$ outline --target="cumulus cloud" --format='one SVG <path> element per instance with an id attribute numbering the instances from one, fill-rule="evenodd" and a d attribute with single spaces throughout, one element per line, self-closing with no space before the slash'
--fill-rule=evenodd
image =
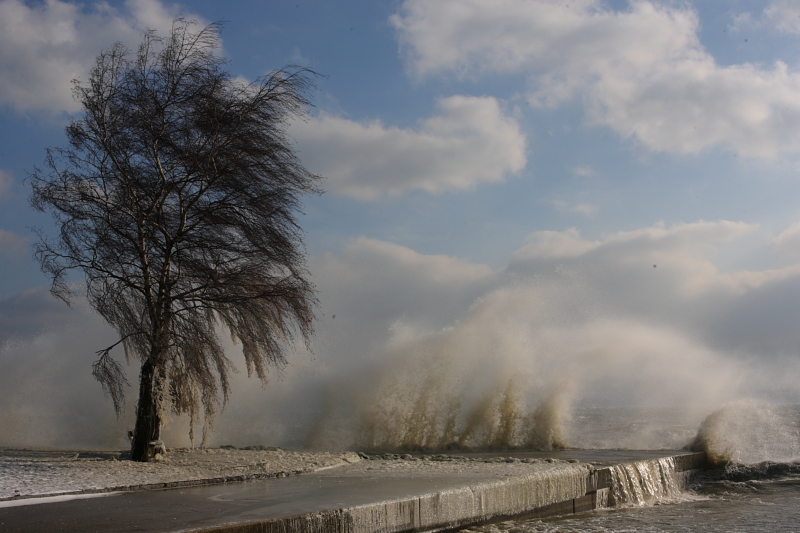
<path id="1" fill-rule="evenodd" d="M 381 355 L 387 336 L 408 328 L 438 331 L 488 289 L 496 272 L 492 268 L 450 256 L 422 254 L 394 243 L 363 238 L 350 242 L 339 255 L 311 256 L 309 265 L 321 294 L 312 355 L 299 348 L 288 353 L 290 364 L 282 373 L 272 372 L 268 386 L 246 376 L 240 347 L 225 341 L 226 352 L 241 371 L 233 376 L 231 401 L 217 419 L 210 444 L 303 446 L 315 416 L 323 409 L 334 384 L 330 377 L 339 377 Z M 127 443 L 126 431 L 132 426 L 136 391 L 134 386 L 127 391 L 126 411 L 120 420 L 115 420 L 111 401 L 103 397 L 101 387 L 91 376 L 91 364 L 96 358 L 95 351 L 115 342 L 115 333 L 78 297 L 70 308 L 52 298 L 45 288 L 37 288 L 0 300 L 0 403 L 5 407 L 0 414 L 0 426 L 7 429 L 0 437 L 0 445 L 79 446 L 124 447 Z M 186 419 L 174 419 L 164 437 L 173 446 L 190 445 Z M 127 368 L 129 380 L 135 384 L 138 374 L 137 361 L 131 361 Z M 111 353 L 125 365 L 120 348 Z"/>
<path id="2" fill-rule="evenodd" d="M 667 254 L 675 261 L 683 261 L 687 256 L 699 258 L 698 248 L 710 248 L 715 243 L 729 242 L 755 231 L 758 225 L 730 221 L 712 222 L 701 221 L 689 224 L 679 224 L 668 227 L 661 223 L 649 227 L 636 230 L 619 232 L 609 236 L 601 241 L 587 241 L 581 238 L 577 229 L 573 228 L 563 231 L 538 231 L 531 234 L 526 240 L 525 245 L 513 254 L 516 260 L 537 258 L 544 259 L 581 256 L 603 245 L 601 249 L 608 250 L 612 253 L 630 257 L 633 252 L 645 262 Z"/>
<path id="3" fill-rule="evenodd" d="M 689 224 L 678 224 L 668 227 L 661 223 L 645 228 L 613 234 L 600 241 L 585 241 L 574 228 L 565 232 L 536 232 L 529 237 L 525 245 L 515 253 L 509 268 L 514 269 L 521 268 L 528 269 L 531 259 L 563 263 L 563 258 L 570 256 L 577 258 L 586 266 L 594 263 L 622 262 L 635 270 L 617 279 L 616 275 L 626 269 L 609 270 L 610 277 L 603 282 L 609 284 L 613 277 L 620 293 L 628 292 L 624 285 L 639 275 L 649 276 L 648 267 L 660 269 L 660 275 L 668 276 L 676 293 L 687 297 L 706 292 L 719 290 L 732 291 L 741 291 L 748 287 L 759 285 L 778 274 L 774 271 L 722 273 L 708 256 L 720 246 L 757 231 L 759 225 L 728 221 L 712 222 L 701 221 Z"/>
<path id="4" fill-rule="evenodd" d="M 669 329 L 725 357 L 744 356 L 765 362 L 778 360 L 795 352 L 794 343 L 800 342 L 800 336 L 790 325 L 798 313 L 791 302 L 800 288 L 800 265 L 794 264 L 778 269 L 729 271 L 717 263 L 718 251 L 735 245 L 737 240 L 760 230 L 754 225 L 724 221 L 667 226 L 662 225 L 614 234 L 597 241 L 583 240 L 576 230 L 534 233 L 509 263 L 509 271 L 519 276 L 541 276 L 540 280 L 559 280 L 560 285 L 567 283 L 558 305 L 568 304 L 574 316 L 625 317 Z M 580 290 L 580 297 L 567 295 Z"/>
<path id="5" fill-rule="evenodd" d="M 773 251 L 778 254 L 784 256 L 794 259 L 800 259 L 800 221 L 793 224 L 770 241 L 770 246 Z"/>
<path id="6" fill-rule="evenodd" d="M 768 158 L 800 150 L 800 75 L 781 62 L 765 67 L 746 63 L 727 66 L 719 65 L 698 39 L 699 15 L 685 4 L 675 5 L 646 0 L 631 2 L 626 10 L 613 10 L 600 0 L 577 0 L 567 4 L 553 0 L 476 0 L 460 1 L 406 0 L 392 20 L 410 71 L 419 76 L 450 72 L 462 77 L 521 73 L 529 75 L 529 100 L 533 105 L 555 107 L 577 98 L 585 105 L 589 122 L 610 126 L 623 137 L 635 139 L 651 150 L 692 154 L 716 145 L 748 156 Z"/>
<path id="7" fill-rule="evenodd" d="M 459 285 L 483 279 L 491 275 L 494 271 L 486 265 L 472 263 L 456 257 L 440 255 L 425 255 L 403 246 L 384 241 L 362 237 L 353 241 L 346 246 L 345 250 L 351 261 L 357 262 L 366 271 L 378 274 L 383 282 L 389 279 L 389 268 L 395 269 L 399 267 L 400 271 L 420 283 L 424 281 L 431 285 Z"/>
<path id="8" fill-rule="evenodd" d="M 364 201 L 398 195 L 408 191 L 421 190 L 433 193 L 474 189 L 479 184 L 501 181 L 523 169 L 526 164 L 526 139 L 515 119 L 507 114 L 496 99 L 491 97 L 452 96 L 438 101 L 439 114 L 422 121 L 418 127 L 406 129 L 383 125 L 380 121 L 362 123 L 328 115 L 323 115 L 293 125 L 292 132 L 297 139 L 299 151 L 307 167 L 328 177 L 326 185 L 333 192 Z"/>
<path id="9" fill-rule="evenodd" d="M 136 48 L 144 31 L 151 28 L 164 32 L 170 28 L 174 16 L 181 13 L 178 6 L 166 6 L 157 0 L 126 0 L 121 8 L 117 9 L 106 3 L 87 4 L 60 0 L 49 0 L 31 5 L 18 0 L 0 0 L 0 71 L 4 72 L 0 80 L 0 104 L 19 111 L 73 112 L 79 109 L 71 94 L 71 81 L 76 78 L 85 80 L 97 54 L 119 41 Z M 188 17 L 200 20 L 195 16 L 184 13 Z"/>
<path id="10" fill-rule="evenodd" d="M 440 291 L 397 260 L 370 267 L 358 256 L 329 257 L 316 268 L 325 271 L 338 260 L 353 268 L 380 272 L 381 279 L 404 279 L 397 287 L 359 283 L 355 280 L 334 285 L 351 299 L 349 305 L 339 305 L 336 320 L 369 321 L 372 339 L 367 350 L 347 350 L 352 341 L 343 339 L 335 352 L 349 354 L 350 362 L 339 367 L 341 384 L 371 367 L 356 395 L 335 384 L 333 398 L 349 406 L 342 413 L 362 409 L 367 422 L 348 426 L 346 416 L 336 417 L 326 412 L 330 430 L 314 433 L 341 443 L 353 438 L 362 447 L 442 446 L 453 442 L 469 445 L 521 445 L 539 441 L 535 429 L 544 408 L 562 425 L 562 434 L 548 433 L 577 446 L 679 447 L 691 439 L 701 418 L 733 398 L 790 392 L 797 395 L 797 384 L 784 376 L 791 347 L 800 340 L 792 323 L 799 313 L 783 304 L 800 296 L 800 269 L 792 267 L 775 271 L 727 271 L 715 261 L 717 251 L 758 230 L 757 226 L 721 220 L 668 226 L 662 224 L 615 234 L 593 241 L 583 239 L 577 230 L 535 232 L 504 268 L 489 276 L 465 277 L 457 286 L 477 297 L 468 305 L 452 305 L 456 291 Z M 571 404 L 676 408 L 682 430 L 671 433 L 662 428 L 590 436 L 567 417 Z M 368 241 L 366 254 L 386 257 L 378 241 Z M 365 302 L 381 302 L 385 313 L 358 308 Z M 417 318 L 418 313 L 439 317 L 435 325 Z M 511 418 L 517 421 L 514 432 L 502 425 Z M 349 427 L 344 437 L 333 429 Z M 338 384 L 336 371 L 331 373 L 329 381 Z M 394 295 L 405 304 L 393 307 Z M 769 311 L 770 305 L 779 310 L 780 317 Z"/>
<path id="11" fill-rule="evenodd" d="M 766 7 L 764 11 L 764 18 L 781 32 L 792 33 L 796 34 L 800 33 L 800 5 L 791 0 L 775 0 Z"/>
<path id="12" fill-rule="evenodd" d="M 598 246 L 600 242 L 590 242 L 582 239 L 576 227 L 563 231 L 537 231 L 527 237 L 525 245 L 513 254 L 516 259 L 549 258 L 560 258 L 580 256 Z"/>
<path id="13" fill-rule="evenodd" d="M 360 238 L 348 243 L 340 255 L 329 254 L 312 257 L 309 265 L 320 292 L 322 316 L 327 317 L 320 322 L 318 339 L 328 352 L 327 360 L 350 360 L 361 357 L 369 358 L 379 353 L 389 329 L 398 332 L 412 326 L 430 331 L 446 327 L 460 311 L 467 308 L 495 283 L 495 272 L 490 267 L 450 256 L 421 254 L 409 248 L 380 240 Z M 328 343 L 328 339 L 340 339 L 346 334 L 347 342 L 342 345 Z"/>

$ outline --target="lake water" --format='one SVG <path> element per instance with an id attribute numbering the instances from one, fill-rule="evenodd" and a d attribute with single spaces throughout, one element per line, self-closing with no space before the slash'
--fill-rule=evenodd
<path id="1" fill-rule="evenodd" d="M 678 501 L 650 506 L 602 510 L 585 514 L 524 521 L 513 521 L 470 529 L 468 530 L 482 533 L 495 532 L 523 533 L 678 532 L 785 532 L 800 531 L 800 476 L 792 475 L 763 480 L 740 482 L 718 482 L 706 484 L 689 491 Z"/>
<path id="2" fill-rule="evenodd" d="M 749 404 L 739 404 L 720 411 L 707 419 L 701 433 L 710 452 L 729 461 L 727 465 L 698 476 L 686 489 L 655 498 L 646 504 L 633 502 L 622 508 L 606 509 L 583 514 L 543 519 L 512 521 L 467 529 L 476 533 L 510 532 L 515 533 L 696 532 L 800 532 L 800 405 L 760 406 Z M 585 435 L 585 441 L 600 444 L 612 439 L 614 432 L 632 420 L 646 421 L 652 427 L 660 428 L 656 433 L 667 440 L 685 438 L 691 429 L 669 421 L 669 417 L 615 412 L 585 412 L 577 417 L 584 425 L 579 433 Z M 592 450 L 583 450 L 580 454 L 591 457 Z M 597 450 L 599 458 L 609 453 Z M 630 452 L 617 451 L 620 456 Z"/>

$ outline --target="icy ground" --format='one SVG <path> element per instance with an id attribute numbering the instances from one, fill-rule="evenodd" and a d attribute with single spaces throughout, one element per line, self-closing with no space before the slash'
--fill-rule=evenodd
<path id="1" fill-rule="evenodd" d="M 302 452 L 277 449 L 171 449 L 162 462 L 138 463 L 121 459 L 121 453 L 116 451 L 53 450 L 0 448 L 0 501 L 28 497 L 100 492 L 198 484 L 282 476 L 316 471 L 359 461 L 359 456 L 352 452 Z"/>

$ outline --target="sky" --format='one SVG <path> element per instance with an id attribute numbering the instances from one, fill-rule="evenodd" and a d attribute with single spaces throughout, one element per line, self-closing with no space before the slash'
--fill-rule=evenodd
<path id="1" fill-rule="evenodd" d="M 800 365 L 800 5 L 790 0 L 633 0 L 416 0 L 227 2 L 135 0 L 101 2 L 0 0 L 0 406 L 0 427 L 11 428 L 0 444 L 117 445 L 136 399 L 130 391 L 126 417 L 119 421 L 90 373 L 95 351 L 115 342 L 114 333 L 79 300 L 71 309 L 48 295 L 49 282 L 32 257 L 33 226 L 53 234 L 51 221 L 28 207 L 25 177 L 44 161 L 46 147 L 65 145 L 64 126 L 81 110 L 71 97 L 70 79 L 85 79 L 96 55 L 119 40 L 134 48 L 149 27 L 165 33 L 176 14 L 206 24 L 223 20 L 222 50 L 232 74 L 252 80 L 286 64 L 302 65 L 320 73 L 309 117 L 290 126 L 295 149 L 308 169 L 325 177 L 323 195 L 304 198 L 301 216 L 309 268 L 321 300 L 311 352 L 291 346 L 290 365 L 266 386 L 237 376 L 230 405 L 218 420 L 217 439 L 239 442 L 295 442 L 299 431 L 282 413 L 301 403 L 309 412 L 340 404 L 342 410 L 381 406 L 397 420 L 411 418 L 425 388 L 438 391 L 437 401 L 461 401 L 461 418 L 514 387 L 525 410 L 540 405 L 679 405 L 693 422 L 726 402 L 755 398 L 791 402 L 800 398 Z"/>

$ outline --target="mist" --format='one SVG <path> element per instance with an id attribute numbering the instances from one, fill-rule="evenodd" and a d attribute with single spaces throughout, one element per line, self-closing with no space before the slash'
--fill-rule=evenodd
<path id="1" fill-rule="evenodd" d="M 289 350 L 290 365 L 281 372 L 273 371 L 266 387 L 241 371 L 233 377 L 231 400 L 216 420 L 208 445 L 270 445 L 324 449 L 555 449 L 563 447 L 671 449 L 689 444 L 708 415 L 744 404 L 765 410 L 800 399 L 795 346 L 800 345 L 800 312 L 788 303 L 800 301 L 800 268 L 777 257 L 774 239 L 744 222 L 700 222 L 667 227 L 660 225 L 589 241 L 573 230 L 533 233 L 500 269 L 453 257 L 426 255 L 396 244 L 363 238 L 350 241 L 340 253 L 311 256 L 309 266 L 320 295 L 320 305 L 312 352 L 299 345 Z M 129 389 L 124 415 L 117 420 L 110 401 L 90 375 L 94 352 L 114 342 L 114 333 L 82 304 L 72 311 L 40 291 L 17 296 L 13 308 L 27 307 L 4 338 L 0 355 L 0 426 L 10 429 L 0 436 L 0 446 L 127 447 L 126 431 L 133 425 L 134 390 Z M 774 254 L 777 267 L 748 270 L 731 268 L 742 241 L 757 239 L 765 255 Z M 189 446 L 187 419 L 174 418 L 163 434 L 168 446 Z M 591 420 L 596 409 L 616 410 L 615 424 L 598 429 Z M 719 424 L 717 443 L 736 430 L 736 423 Z M 232 360 L 243 368 L 237 346 L 226 346 Z M 130 365 L 128 379 L 135 384 L 138 377 L 136 364 Z M 49 319 L 41 322 L 37 309 L 49 310 Z"/>

